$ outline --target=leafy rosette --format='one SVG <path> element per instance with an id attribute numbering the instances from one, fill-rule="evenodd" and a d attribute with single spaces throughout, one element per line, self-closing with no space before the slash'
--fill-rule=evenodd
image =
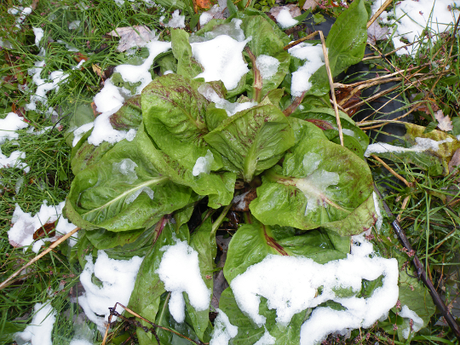
<path id="1" fill-rule="evenodd" d="M 292 226 L 300 229 L 307 230 L 323 227 L 334 230 L 342 235 L 351 235 L 359 233 L 371 227 L 374 222 L 375 213 L 372 192 L 372 176 L 366 163 L 346 148 L 326 140 L 316 139 L 300 141 L 291 153 L 286 154 L 282 167 L 276 166 L 263 175 L 263 184 L 257 189 L 257 197 L 250 205 L 250 209 L 253 215 L 264 224 L 271 225 Z"/>

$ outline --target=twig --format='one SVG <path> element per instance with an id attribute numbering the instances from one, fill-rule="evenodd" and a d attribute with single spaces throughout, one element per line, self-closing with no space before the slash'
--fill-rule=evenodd
<path id="1" fill-rule="evenodd" d="M 460 340 L 460 328 L 438 293 L 437 292 L 431 280 L 428 278 L 425 270 L 417 255 L 414 253 L 412 261 L 416 269 L 416 273 L 418 277 L 425 285 L 428 289 L 434 303 L 437 307 L 454 333 L 456 337 Z M 409 241 L 406 236 L 403 229 L 401 227 L 399 222 L 395 219 L 391 224 L 403 246 L 409 252 L 414 252 Z M 382 196 L 375 184 L 374 186 L 374 190 L 379 197 L 382 202 L 385 211 L 389 217 L 394 219 L 394 216 L 387 205 Z"/>
<path id="2" fill-rule="evenodd" d="M 405 197 L 401 206 L 401 210 L 398 215 L 396 219 L 399 223 L 401 221 L 401 217 L 404 210 L 405 210 L 410 199 L 410 195 L 409 195 Z"/>
<path id="3" fill-rule="evenodd" d="M 48 248 L 38 255 L 31 260 L 25 265 L 10 276 L 7 280 L 3 281 L 0 285 L 0 291 L 9 285 L 14 281 L 13 279 L 19 275 L 22 271 L 33 264 L 51 251 L 74 234 L 81 228 L 77 227 L 51 244 Z"/>
<path id="4" fill-rule="evenodd" d="M 336 116 L 337 128 L 338 126 L 339 135 L 341 146 L 344 146 L 344 142 L 343 133 L 340 116 L 336 98 L 335 96 L 334 83 L 332 73 L 331 71 L 329 62 L 327 49 L 324 37 L 322 31 L 318 31 L 321 39 L 324 58 L 325 60 L 325 64 L 328 77 L 329 80 L 330 90 Z"/>
<path id="5" fill-rule="evenodd" d="M 142 328 L 145 332 L 152 331 L 159 345 L 160 345 L 159 339 L 155 331 L 155 327 L 173 333 L 178 336 L 198 345 L 204 345 L 201 341 L 199 342 L 189 338 L 186 336 L 178 332 L 173 329 L 156 324 L 146 319 L 140 315 L 118 302 L 116 302 L 113 308 L 109 308 L 110 314 L 116 316 L 133 323 L 138 327 Z M 129 320 L 115 310 L 118 305 L 122 307 L 125 311 L 136 317 L 153 326 L 150 330 L 144 326 L 139 322 L 135 320 Z"/>
<path id="6" fill-rule="evenodd" d="M 287 50 L 293 47 L 298 44 L 307 40 L 309 40 L 314 37 L 318 34 L 318 31 L 316 31 L 312 33 L 293 42 L 292 42 L 284 47 L 284 48 L 282 49 Z"/>
<path id="7" fill-rule="evenodd" d="M 367 24 L 367 28 L 369 28 L 372 24 L 380 15 L 392 2 L 394 0 L 386 0 L 386 1 L 377 11 L 371 18 L 368 22 Z"/>

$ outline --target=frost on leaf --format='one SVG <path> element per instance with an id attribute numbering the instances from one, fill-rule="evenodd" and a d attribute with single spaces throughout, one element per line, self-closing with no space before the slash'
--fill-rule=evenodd
<path id="1" fill-rule="evenodd" d="M 307 199 L 307 205 L 305 211 L 305 215 L 316 210 L 318 206 L 326 206 L 328 203 L 334 205 L 336 204 L 330 201 L 327 192 L 327 187 L 339 184 L 339 175 L 334 172 L 329 172 L 324 170 L 318 169 L 321 159 L 319 155 L 314 153 L 306 153 L 302 163 L 307 174 L 305 178 L 296 179 L 296 187 L 301 190 Z M 308 162 L 313 162 L 309 164 Z"/>

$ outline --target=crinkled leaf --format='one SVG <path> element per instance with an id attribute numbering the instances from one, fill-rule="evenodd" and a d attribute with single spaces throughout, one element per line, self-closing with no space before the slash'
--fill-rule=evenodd
<path id="1" fill-rule="evenodd" d="M 299 143 L 292 153 L 286 155 L 283 164 L 283 168 L 277 166 L 271 169 L 263 178 L 263 183 L 257 190 L 258 197 L 250 203 L 250 210 L 257 219 L 265 224 L 270 225 L 292 226 L 304 230 L 309 230 L 322 226 L 335 231 L 341 235 L 348 235 L 357 234 L 369 228 L 374 222 L 374 207 L 372 195 L 372 176 L 366 163 L 347 149 L 341 146 L 325 140 L 310 140 Z"/>
<path id="2" fill-rule="evenodd" d="M 301 256 L 310 258 L 321 264 L 334 260 L 346 257 L 350 247 L 350 242 L 348 237 L 340 237 L 325 230 L 316 230 L 296 236 L 294 228 L 283 228 L 275 226 L 268 226 L 260 223 L 253 219 L 251 224 L 245 224 L 240 227 L 230 242 L 226 262 L 224 268 L 224 275 L 229 283 L 238 275 L 244 273 L 250 266 L 260 262 L 269 254 L 297 256 Z"/>
<path id="3" fill-rule="evenodd" d="M 192 202 L 192 191 L 187 187 L 174 184 L 167 176 L 160 175 L 156 169 L 138 149 L 136 138 L 133 142 L 123 141 L 118 143 L 96 164 L 79 173 L 73 181 L 66 203 L 66 214 L 73 223 L 80 227 L 90 230 L 101 228 L 115 232 L 133 230 L 151 226 L 163 216 L 183 207 Z"/>
<path id="4" fill-rule="evenodd" d="M 168 74 L 168 75 L 157 78 L 144 89 L 142 95 L 142 109 L 145 128 L 147 132 L 161 150 L 173 159 L 178 161 L 186 168 L 193 169 L 197 159 L 205 156 L 209 148 L 202 138 L 208 131 L 206 127 L 205 118 L 206 109 L 209 103 L 198 91 L 198 87 L 203 83 L 194 81 L 176 74 Z M 219 155 L 215 155 L 211 170 L 217 170 L 223 165 Z"/>
<path id="5" fill-rule="evenodd" d="M 352 65 L 361 61 L 363 57 L 367 39 L 367 29 L 368 13 L 366 9 L 364 0 L 359 0 L 352 3 L 337 19 L 331 28 L 326 41 L 331 72 L 334 77 L 345 70 Z M 310 79 L 312 86 L 308 93 L 318 95 L 324 94 L 329 92 L 329 85 L 328 78 L 325 66 L 323 66 L 315 72 Z"/>
<path id="6" fill-rule="evenodd" d="M 116 232 L 116 233 L 102 229 L 85 232 L 86 236 L 93 246 L 99 250 L 104 250 L 110 258 L 121 260 L 126 260 L 131 258 L 134 256 L 139 256 L 141 257 L 145 255 L 151 244 L 154 236 L 154 227 L 151 228 L 120 232 Z"/>
<path id="7" fill-rule="evenodd" d="M 193 57 L 192 50 L 189 41 L 189 34 L 185 31 L 181 29 L 173 29 L 171 32 L 171 43 L 172 49 L 174 56 L 177 60 L 177 74 L 191 78 L 193 78 L 204 71 L 201 66 Z"/>
<path id="8" fill-rule="evenodd" d="M 72 172 L 76 175 L 81 171 L 90 166 L 98 162 L 107 151 L 115 145 L 104 141 L 97 146 L 88 143 L 87 139 L 92 134 L 92 129 L 84 135 L 72 150 L 72 158 L 71 162 Z M 110 123 L 114 129 L 122 131 L 128 131 L 132 129 L 136 130 L 142 122 L 142 115 L 140 105 L 140 96 L 134 96 L 127 100 L 121 108 L 110 117 Z M 94 120 L 94 114 L 92 119 Z"/>
<path id="9" fill-rule="evenodd" d="M 338 129 L 336 120 L 336 116 L 334 110 L 329 108 L 316 108 L 316 109 L 305 112 L 302 113 L 302 118 L 313 123 L 318 127 L 324 130 L 332 130 L 336 131 L 338 136 Z M 369 138 L 355 123 L 345 112 L 339 111 L 344 136 L 354 137 L 359 143 L 364 152 L 369 144 Z"/>
<path id="10" fill-rule="evenodd" d="M 279 65 L 275 74 L 267 79 L 261 79 L 262 87 L 260 93 L 260 98 L 264 96 L 270 91 L 276 89 L 281 83 L 286 75 L 289 71 L 290 57 L 289 53 L 283 49 L 285 45 L 282 40 L 267 19 L 261 16 L 247 16 L 243 19 L 242 28 L 244 31 L 245 37 L 252 37 L 251 41 L 248 42 L 248 47 L 252 53 L 257 58 L 263 55 L 269 56 L 278 60 Z M 256 76 L 253 65 L 248 82 L 253 83 Z M 259 100 L 255 95 L 257 92 L 254 87 L 254 93 L 248 93 L 248 97 Z"/>
<path id="11" fill-rule="evenodd" d="M 224 156 L 234 165 L 238 168 L 246 181 L 251 181 L 254 176 L 269 168 L 278 162 L 286 150 L 290 148 L 294 143 L 294 135 L 287 119 L 279 109 L 272 105 L 262 105 L 238 113 L 230 117 L 226 120 L 217 128 L 204 137 L 207 143 Z"/>
<path id="12" fill-rule="evenodd" d="M 96 146 L 88 143 L 87 140 L 93 131 L 91 130 L 85 134 L 78 143 L 72 150 L 72 155 L 71 166 L 73 174 L 76 175 L 81 171 L 97 163 L 103 156 L 107 152 L 113 147 L 113 144 L 105 141 L 100 144 L 101 145 Z"/>
<path id="13" fill-rule="evenodd" d="M 142 153 L 156 168 L 161 175 L 168 176 L 174 182 L 178 184 L 188 186 L 192 188 L 194 192 L 201 196 L 209 196 L 208 205 L 213 208 L 219 208 L 220 206 L 227 205 L 232 201 L 234 188 L 236 179 L 236 175 L 230 172 L 220 173 L 202 173 L 197 176 L 193 176 L 193 170 L 185 167 L 160 150 L 156 148 L 153 142 L 142 125 L 138 132 L 137 138 L 139 145 L 139 149 Z"/>
<path id="14" fill-rule="evenodd" d="M 161 248 L 168 245 L 174 245 L 178 239 L 188 241 L 189 234 L 187 226 L 183 225 L 176 232 L 175 224 L 163 217 L 155 230 L 155 238 L 150 250 L 146 255 L 140 267 L 129 303 L 129 308 L 141 315 L 148 320 L 153 322 L 156 318 L 159 308 L 161 295 L 165 292 L 164 285 L 156 271 L 159 267 L 164 253 Z M 154 336 L 150 333 L 145 333 L 142 329 L 138 328 L 137 333 L 140 345 L 150 345 L 154 341 Z M 151 326 L 145 323 L 143 324 L 149 327 Z"/>

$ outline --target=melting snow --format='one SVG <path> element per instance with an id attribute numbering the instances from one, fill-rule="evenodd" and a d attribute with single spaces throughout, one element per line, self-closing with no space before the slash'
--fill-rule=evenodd
<path id="1" fill-rule="evenodd" d="M 416 137 L 415 139 L 416 145 L 409 148 L 400 147 L 385 143 L 376 143 L 369 145 L 367 149 L 364 154 L 365 157 L 368 157 L 375 153 L 386 153 L 393 152 L 397 153 L 408 152 L 422 152 L 430 150 L 434 151 L 438 151 L 441 144 L 453 142 L 453 138 L 447 138 L 441 141 L 437 141 L 430 139 L 426 138 Z"/>
<path id="2" fill-rule="evenodd" d="M 276 18 L 277 21 L 280 26 L 284 29 L 298 24 L 298 21 L 292 18 L 291 14 L 288 9 L 284 9 L 282 10 L 281 10 Z"/>
<path id="3" fill-rule="evenodd" d="M 136 200 L 139 195 L 143 192 L 144 192 L 148 195 L 151 200 L 153 200 L 154 195 L 154 191 L 150 188 L 145 186 L 141 188 L 136 190 L 133 194 L 129 195 L 125 200 L 125 204 L 129 204 Z"/>
<path id="4" fill-rule="evenodd" d="M 210 345 L 228 345 L 229 340 L 235 337 L 238 333 L 238 327 L 231 324 L 227 315 L 221 310 L 217 308 L 218 314 L 214 323 L 214 328 L 211 341 L 210 340 Z"/>
<path id="5" fill-rule="evenodd" d="M 275 344 L 276 340 L 276 338 L 270 335 L 270 334 L 265 328 L 265 332 L 263 335 L 254 345 L 271 345 Z"/>
<path id="6" fill-rule="evenodd" d="M 55 230 L 58 234 L 63 235 L 68 233 L 77 227 L 62 216 L 62 210 L 65 204 L 65 200 L 56 206 L 48 206 L 46 201 L 44 201 L 38 213 L 33 216 L 29 213 L 24 212 L 17 203 L 11 221 L 14 225 L 8 232 L 8 236 L 10 244 L 15 247 L 22 247 L 31 245 L 34 241 L 33 236 L 34 232 L 47 223 L 51 223 L 58 220 Z M 45 241 L 55 241 L 59 237 L 55 236 L 54 237 L 37 240 L 33 245 L 32 249 L 36 254 Z M 75 242 L 74 238 L 70 243 L 72 246 Z"/>
<path id="7" fill-rule="evenodd" d="M 193 168 L 192 172 L 193 176 L 197 176 L 201 174 L 202 173 L 209 174 L 211 170 L 211 166 L 214 161 L 213 153 L 209 150 L 207 150 L 207 154 L 203 157 L 199 157 L 196 162 Z"/>
<path id="8" fill-rule="evenodd" d="M 409 321 L 405 322 L 407 323 L 405 330 L 404 328 L 402 332 L 404 339 L 408 339 L 409 335 L 414 333 L 418 331 L 422 328 L 424 324 L 423 319 L 422 319 L 413 311 L 408 308 L 407 305 L 404 305 L 399 313 L 399 316 L 403 318 L 412 320 L 413 324 L 411 328 L 410 323 Z"/>
<path id="9" fill-rule="evenodd" d="M 124 181 L 125 181 L 129 184 L 131 184 L 137 180 L 138 178 L 137 173 L 136 175 L 135 168 L 139 166 L 135 163 L 135 162 L 128 158 L 124 159 L 119 162 L 116 162 L 112 163 L 112 173 L 115 174 L 120 173 L 125 176 L 124 177 Z"/>
<path id="10" fill-rule="evenodd" d="M 105 251 L 99 250 L 95 264 L 91 255 L 86 256 L 87 261 L 84 270 L 80 276 L 80 280 L 85 290 L 84 294 L 78 298 L 78 302 L 83 309 L 87 317 L 98 326 L 99 331 L 104 332 L 110 314 L 109 307 L 114 307 L 116 302 L 127 305 L 134 287 L 136 277 L 143 259 L 137 256 L 132 257 L 130 260 L 117 260 L 109 258 Z M 99 286 L 93 283 L 92 278 L 93 274 L 101 282 L 102 286 Z M 121 313 L 123 310 L 118 306 L 117 311 Z M 116 319 L 112 318 L 113 322 Z"/>
<path id="11" fill-rule="evenodd" d="M 260 297 L 267 298 L 269 309 L 276 309 L 277 322 L 287 325 L 295 314 L 309 308 L 316 308 L 301 329 L 301 345 L 316 344 L 333 332 L 343 332 L 347 330 L 361 327 L 370 328 L 377 320 L 387 316 L 389 310 L 396 304 L 398 297 L 398 264 L 396 259 L 387 259 L 373 256 L 372 245 L 365 240 L 363 235 L 353 237 L 355 245 L 359 244 L 358 248 L 348 255 L 346 259 L 331 261 L 323 265 L 318 264 L 310 258 L 269 255 L 261 262 L 251 266 L 244 273 L 237 276 L 230 284 L 239 308 L 255 322 L 260 327 L 265 324 L 266 318 L 259 314 Z M 351 289 L 354 295 L 361 290 L 363 278 L 371 281 L 383 276 L 383 285 L 375 290 L 369 298 L 347 297 L 340 297 L 336 290 Z M 329 300 L 337 302 L 347 309 L 339 311 L 317 306 Z"/>
<path id="12" fill-rule="evenodd" d="M 199 266 L 198 253 L 184 241 L 180 241 L 172 246 L 166 246 L 161 249 L 166 251 L 163 256 L 159 267 L 156 272 L 164 284 L 166 290 L 172 292 L 169 304 L 169 309 L 171 314 L 178 323 L 182 323 L 185 318 L 185 304 L 183 292 L 187 293 L 191 305 L 198 311 L 204 310 L 209 307 L 211 292 L 207 287 L 201 276 Z"/>
<path id="13" fill-rule="evenodd" d="M 204 72 L 200 73 L 196 78 L 204 78 L 206 82 L 221 80 L 224 84 L 228 91 L 236 88 L 240 80 L 249 70 L 246 63 L 243 58 L 242 51 L 251 38 L 245 40 L 240 42 L 227 35 L 220 35 L 210 41 L 191 43 L 193 55 L 196 59 L 204 68 Z"/>
<path id="14" fill-rule="evenodd" d="M 20 117 L 16 114 L 10 111 L 4 119 L 0 119 L 0 144 L 4 143 L 5 141 L 10 140 L 17 139 L 19 135 L 16 131 L 28 127 L 28 124 L 24 120 L 24 119 Z"/>
<path id="15" fill-rule="evenodd" d="M 197 90 L 209 101 L 215 103 L 216 108 L 222 109 L 226 110 L 228 116 L 233 116 L 238 112 L 254 107 L 259 103 L 255 102 L 233 103 L 220 97 L 216 92 L 211 86 L 206 84 L 202 84 Z"/>
<path id="16" fill-rule="evenodd" d="M 111 143 L 115 143 L 125 139 L 129 141 L 133 140 L 136 134 L 136 130 L 132 129 L 129 131 L 119 131 L 114 129 L 110 122 L 110 117 L 120 109 L 124 102 L 126 97 L 132 96 L 127 89 L 116 87 L 110 79 L 105 81 L 104 88 L 93 98 L 98 111 L 102 113 L 96 118 L 93 124 L 86 124 L 76 129 L 73 144 L 75 146 L 83 134 L 89 129 L 94 128 L 87 141 L 93 145 L 98 146 L 104 141 Z M 134 83 L 141 82 L 141 85 L 137 87 L 135 95 L 140 94 L 144 87 L 148 85 L 152 80 L 152 78 L 149 70 L 156 56 L 170 49 L 172 43 L 168 42 L 152 41 L 146 45 L 150 54 L 143 64 L 137 66 L 131 65 L 120 65 L 115 68 L 115 72 L 120 73 L 124 81 Z"/>
<path id="17" fill-rule="evenodd" d="M 297 97 L 301 96 L 304 91 L 308 91 L 312 85 L 309 81 L 310 77 L 324 64 L 324 57 L 321 43 L 316 45 L 315 45 L 303 42 L 287 50 L 291 55 L 302 60 L 307 60 L 303 66 L 302 66 L 296 71 L 292 73 L 291 90 L 292 96 Z"/>
<path id="18" fill-rule="evenodd" d="M 27 326 L 23 332 L 19 332 L 15 334 L 18 342 L 22 343 L 19 338 L 29 343 L 26 344 L 39 345 L 52 345 L 52 338 L 51 338 L 53 326 L 55 322 L 56 318 L 56 312 L 49 303 L 44 304 L 36 303 L 34 307 L 34 315 L 30 325 Z"/>
<path id="19" fill-rule="evenodd" d="M 258 69 L 261 74 L 263 79 L 269 79 L 277 73 L 280 62 L 276 58 L 266 55 L 259 55 L 256 60 L 256 65 Z"/>
<path id="20" fill-rule="evenodd" d="M 180 11 L 179 10 L 175 10 L 172 15 L 172 17 L 170 20 L 167 24 L 162 24 L 166 27 L 177 28 L 185 28 L 185 17 L 184 15 L 180 15 Z M 165 17 L 163 16 L 161 16 L 159 20 L 161 24 L 163 21 Z"/>

